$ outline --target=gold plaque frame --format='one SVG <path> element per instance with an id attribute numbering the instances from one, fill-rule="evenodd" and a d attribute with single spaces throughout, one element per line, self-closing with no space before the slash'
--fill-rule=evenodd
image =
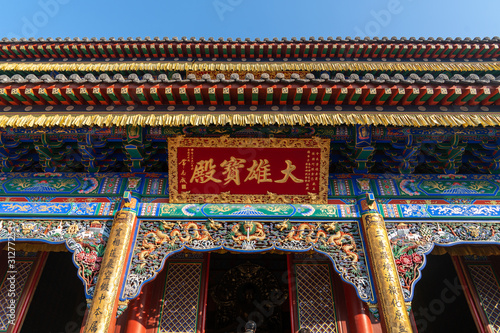
<path id="1" fill-rule="evenodd" d="M 215 138 L 187 138 L 183 136 L 176 136 L 178 137 L 168 139 L 169 186 L 169 201 L 172 203 L 210 203 L 273 204 L 327 204 L 330 142 L 328 139 L 323 139 L 316 137 L 303 139 L 257 138 L 230 138 L 226 136 Z M 250 148 L 309 148 L 320 149 L 320 160 L 318 193 L 309 193 L 306 195 L 293 195 L 283 194 L 281 195 L 267 191 L 267 194 L 231 194 L 230 191 L 217 194 L 192 194 L 188 191 L 179 193 L 178 184 L 178 167 L 177 152 L 179 147 Z"/>

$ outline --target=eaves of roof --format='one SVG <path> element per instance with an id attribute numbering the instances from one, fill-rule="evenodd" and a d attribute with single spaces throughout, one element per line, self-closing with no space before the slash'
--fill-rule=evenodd
<path id="1" fill-rule="evenodd" d="M 363 74 L 367 73 L 374 74 L 407 74 L 446 73 L 467 74 L 474 73 L 493 74 L 500 73 L 500 62 L 379 62 L 354 61 L 332 62 L 296 62 L 256 63 L 234 62 L 230 63 L 216 62 L 88 62 L 55 63 L 51 62 L 0 62 L 0 74 L 47 74 L 51 73 L 72 74 L 83 74 L 92 73 L 97 75 L 102 74 L 128 74 L 132 73 L 140 75 L 147 73 L 154 75 L 159 75 L 165 73 L 182 73 L 184 77 L 190 74 L 202 73 L 221 74 L 257 74 L 268 73 L 266 74 L 291 72 L 320 73 L 349 73 Z"/>
<path id="2" fill-rule="evenodd" d="M 344 113 L 332 111 L 328 112 L 301 113 L 297 112 L 280 113 L 274 112 L 264 112 L 257 114 L 253 112 L 235 112 L 218 114 L 206 113 L 162 113 L 150 112 L 85 114 L 68 112 L 57 114 L 43 114 L 39 115 L 27 113 L 19 114 L 0 113 L 0 128 L 39 128 L 54 127 L 77 128 L 91 126 L 107 127 L 116 126 L 144 126 L 167 127 L 192 126 L 253 126 L 257 125 L 318 126 L 358 125 L 391 126 L 418 127 L 433 127 L 437 126 L 456 127 L 500 126 L 500 113 L 493 113 L 471 114 L 466 112 L 454 113 L 445 112 L 430 114 L 412 113 L 354 112 Z"/>
<path id="3" fill-rule="evenodd" d="M 467 37 L 462 38 L 460 37 L 453 38 L 449 37 L 444 38 L 440 37 L 435 38 L 431 37 L 407 37 L 376 37 L 372 38 L 368 37 L 356 37 L 352 38 L 348 36 L 344 38 L 342 37 L 308 37 L 292 37 L 289 39 L 286 37 L 279 38 L 275 37 L 271 39 L 267 38 L 262 39 L 258 38 L 253 39 L 247 38 L 229 38 L 225 39 L 221 37 L 217 38 L 211 37 L 206 38 L 202 37 L 198 39 L 195 37 L 171 37 L 173 38 L 165 37 L 147 37 L 126 37 L 128 38 L 120 37 L 116 38 L 112 37 L 108 38 L 103 37 L 99 38 L 95 37 L 90 38 L 86 37 L 81 38 L 77 37 L 72 38 L 68 37 L 63 38 L 59 37 L 53 38 L 21 38 L 19 39 L 15 38 L 9 39 L 3 37 L 0 41 L 6 43 L 18 43 L 29 42 L 33 43 L 56 42 L 115 42 L 151 42 L 168 41 L 188 43 L 210 42 L 215 43 L 258 43 L 287 42 L 291 43 L 304 42 L 428 42 L 432 43 L 447 42 L 500 42 L 500 37 L 496 36 L 492 37 L 475 38 Z"/>
<path id="4" fill-rule="evenodd" d="M 342 73 L 338 73 L 331 75 L 327 73 L 317 74 L 309 73 L 302 77 L 298 74 L 291 74 L 289 79 L 282 73 L 278 73 L 273 77 L 266 73 L 257 76 L 249 73 L 242 77 L 237 72 L 227 76 L 221 73 L 217 74 L 213 77 L 209 74 L 204 74 L 199 78 L 194 74 L 189 74 L 185 76 L 175 72 L 169 79 L 166 74 L 154 75 L 148 73 L 140 76 L 136 74 L 123 75 L 119 74 L 109 75 L 105 73 L 97 76 L 90 73 L 83 76 L 72 74 L 68 77 L 62 73 L 55 76 L 46 74 L 40 75 L 32 74 L 24 75 L 16 74 L 11 76 L 5 75 L 0 75 L 0 85 L 15 84 L 89 84 L 113 84 L 117 83 L 128 84 L 132 83 L 141 84 L 147 83 L 154 84 L 162 83 L 167 84 L 200 84 L 205 83 L 212 84 L 225 83 L 229 84 L 233 83 L 276 84 L 355 84 L 364 85 L 369 84 L 378 85 L 383 84 L 398 85 L 424 85 L 428 84 L 439 85 L 500 85 L 500 75 L 496 77 L 491 74 L 482 75 L 470 74 L 466 76 L 458 74 L 451 76 L 445 74 L 427 73 L 420 75 L 414 73 L 406 75 L 398 74 L 391 75 L 383 73 L 376 76 L 370 73 L 363 75 L 354 74 L 346 75 Z"/>
<path id="5" fill-rule="evenodd" d="M 433 38 L 368 38 L 320 38 L 263 39 L 243 39 L 186 38 L 138 38 L 134 39 L 130 38 L 105 39 L 87 38 L 25 39 L 18 40 L 5 38 L 0 41 L 0 58 L 6 59 L 91 58 L 152 58 L 156 59 L 185 58 L 197 59 L 202 58 L 258 58 L 262 59 L 281 58 L 393 58 L 408 59 L 415 58 L 446 59 L 451 58 L 491 59 L 500 55 L 500 38 Z"/>

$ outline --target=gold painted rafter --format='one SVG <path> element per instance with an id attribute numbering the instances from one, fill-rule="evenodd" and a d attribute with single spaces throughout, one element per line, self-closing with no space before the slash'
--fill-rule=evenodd
<path id="1" fill-rule="evenodd" d="M 399 114 L 383 113 L 363 113 L 262 113 L 258 114 L 252 113 L 192 114 L 187 113 L 183 114 L 174 113 L 164 114 L 143 113 L 111 114 L 92 114 L 86 115 L 82 114 L 26 115 L 18 114 L 0 115 L 0 128 L 13 127 L 72 127 L 95 126 L 103 127 L 108 126 L 124 126 L 128 125 L 169 127 L 186 126 L 207 126 L 211 125 L 222 126 L 284 125 L 294 126 L 315 125 L 325 125 L 329 126 L 344 125 L 406 126 L 413 127 L 433 127 L 437 126 L 456 127 L 500 126 L 500 113 L 477 114 L 459 113 L 435 113 L 431 114 L 403 113 Z"/>
<path id="2" fill-rule="evenodd" d="M 67 72 L 118 72 L 131 71 L 152 72 L 175 71 L 198 72 L 202 71 L 207 72 L 219 71 L 224 72 L 269 72 L 292 71 L 329 71 L 338 72 L 353 71 L 368 72 L 372 71 L 387 72 L 483 72 L 500 71 L 500 62 L 445 62 L 374 62 L 358 61 L 354 62 L 342 61 L 340 62 L 299 62 L 257 63 L 235 62 L 230 63 L 216 62 L 142 62 L 98 63 L 82 62 L 60 63 L 0 63 L 0 72 L 22 72 L 33 73 L 57 71 L 62 73 Z"/>

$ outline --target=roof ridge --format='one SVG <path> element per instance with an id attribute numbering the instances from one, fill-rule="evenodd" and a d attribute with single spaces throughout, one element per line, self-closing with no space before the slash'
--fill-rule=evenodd
<path id="1" fill-rule="evenodd" d="M 287 42 L 357 42 L 361 41 L 366 42 L 465 42 L 500 42 L 500 37 L 496 36 L 490 37 L 457 37 L 453 38 L 449 37 L 444 38 L 442 37 L 399 37 L 394 36 L 390 37 L 385 36 L 381 37 L 361 37 L 357 36 L 353 38 L 349 36 L 343 37 L 309 37 L 310 38 L 302 37 L 298 38 L 293 36 L 289 38 L 285 37 L 279 38 L 275 37 L 271 39 L 267 38 L 259 39 L 261 38 L 238 38 L 234 39 L 229 37 L 228 38 L 200 37 L 199 38 L 193 37 L 187 38 L 186 36 L 180 37 L 152 37 L 147 36 L 143 38 L 141 37 L 132 38 L 134 37 L 119 37 L 117 38 L 113 37 L 107 38 L 103 37 L 99 38 L 95 37 L 90 38 L 86 37 L 81 38 L 77 37 L 72 38 L 68 37 L 63 38 L 59 37 L 54 38 L 50 37 L 46 38 L 41 37 L 37 39 L 33 37 L 27 38 L 10 38 L 5 37 L 0 39 L 0 43 L 6 43 L 31 42 L 35 43 L 42 42 L 118 42 L 157 42 L 161 41 L 178 42 L 213 42 L 236 43 L 264 43 Z"/>

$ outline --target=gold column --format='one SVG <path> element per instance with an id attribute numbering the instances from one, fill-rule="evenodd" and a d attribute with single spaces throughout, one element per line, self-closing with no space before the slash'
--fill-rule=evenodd
<path id="1" fill-rule="evenodd" d="M 136 213 L 126 208 L 117 212 L 115 216 L 104 255 L 89 314 L 86 323 L 84 333 L 107 333 L 112 319 L 116 314 L 116 304 L 118 297 L 119 289 L 125 263 L 128 255 L 130 239 L 136 218 Z M 125 203 L 125 207 L 135 206 L 136 201 L 132 198 L 132 202 Z"/>
<path id="2" fill-rule="evenodd" d="M 370 260 L 377 290 L 378 300 L 384 320 L 387 332 L 394 333 L 412 332 L 412 328 L 406 307 L 395 263 L 383 218 L 380 214 L 372 212 L 364 212 L 361 217 L 366 240 L 370 255 Z M 375 208 L 374 205 L 369 208 Z"/>

